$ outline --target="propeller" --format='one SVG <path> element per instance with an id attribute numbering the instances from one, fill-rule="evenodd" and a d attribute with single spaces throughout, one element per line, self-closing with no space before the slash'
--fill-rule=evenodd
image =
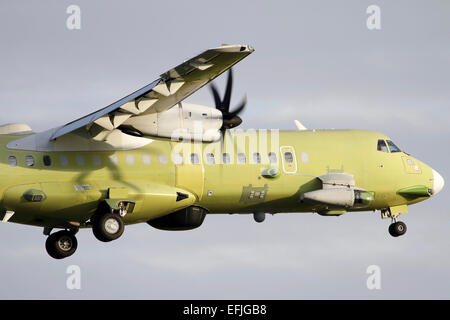
<path id="1" fill-rule="evenodd" d="M 244 109 L 248 100 L 244 97 L 243 101 L 236 107 L 234 111 L 230 111 L 231 96 L 232 92 L 233 80 L 233 76 L 232 69 L 230 69 L 228 75 L 225 93 L 222 100 L 216 86 L 211 82 L 211 89 L 214 99 L 215 103 L 215 107 L 222 112 L 223 118 L 223 124 L 221 129 L 222 131 L 233 128 L 238 126 L 242 123 L 242 119 L 238 116 Z"/>

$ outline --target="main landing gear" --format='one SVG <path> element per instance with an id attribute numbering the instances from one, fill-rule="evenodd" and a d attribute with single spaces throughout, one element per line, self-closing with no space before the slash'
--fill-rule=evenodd
<path id="1" fill-rule="evenodd" d="M 49 235 L 47 239 L 45 244 L 47 252 L 52 258 L 57 259 L 61 259 L 66 258 L 74 254 L 77 248 L 78 243 L 75 235 L 76 232 L 67 230 L 62 230 Z"/>
<path id="2" fill-rule="evenodd" d="M 103 242 L 109 242 L 117 239 L 123 234 L 124 230 L 124 224 L 121 215 L 114 213 L 108 212 L 103 214 L 99 213 L 94 214 L 91 218 L 92 225 L 92 229 L 95 237 L 99 240 Z"/>

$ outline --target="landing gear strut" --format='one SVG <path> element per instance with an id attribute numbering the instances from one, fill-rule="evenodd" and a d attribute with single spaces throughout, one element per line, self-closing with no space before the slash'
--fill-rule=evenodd
<path id="1" fill-rule="evenodd" d="M 66 258 L 74 254 L 77 248 L 77 240 L 73 231 L 62 230 L 52 234 L 47 237 L 46 244 L 46 248 L 47 252 L 52 258 L 57 259 L 61 259 Z"/>

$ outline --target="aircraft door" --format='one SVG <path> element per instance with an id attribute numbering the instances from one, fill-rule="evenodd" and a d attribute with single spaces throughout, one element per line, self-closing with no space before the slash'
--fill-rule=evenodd
<path id="1" fill-rule="evenodd" d="M 184 150 L 178 153 L 175 151 L 172 152 L 173 161 L 175 165 L 176 177 L 176 186 L 184 189 L 191 192 L 197 196 L 200 201 L 202 197 L 204 185 L 204 169 L 202 156 L 202 152 L 201 148 L 184 148 Z"/>
<path id="2" fill-rule="evenodd" d="M 287 174 L 293 174 L 297 173 L 297 161 L 295 152 L 294 147 L 290 146 L 281 146 L 280 149 L 282 164 L 283 172 Z"/>

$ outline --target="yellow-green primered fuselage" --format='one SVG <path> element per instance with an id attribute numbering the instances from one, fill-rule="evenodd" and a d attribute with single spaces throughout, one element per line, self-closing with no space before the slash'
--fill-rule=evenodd
<path id="1" fill-rule="evenodd" d="M 361 211 L 391 209 L 401 212 L 408 205 L 427 199 L 433 188 L 433 171 L 429 166 L 403 152 L 386 152 L 377 149 L 378 140 L 390 140 L 381 133 L 356 130 L 263 131 L 237 131 L 225 134 L 225 140 L 211 143 L 177 142 L 159 138 L 139 149 L 119 151 L 59 152 L 41 152 L 7 149 L 6 144 L 21 137 L 14 135 L 1 135 L 0 188 L 1 207 L 3 212 L 11 211 L 15 213 L 9 221 L 24 224 L 63 228 L 71 226 L 84 227 L 101 202 L 108 198 L 132 199 L 135 203 L 134 210 L 123 218 L 126 224 L 143 222 L 160 217 L 192 205 L 204 208 L 210 213 L 246 213 L 317 212 L 324 214 L 342 213 L 348 211 Z M 341 173 L 353 176 L 355 185 L 373 195 L 373 201 L 363 207 L 337 207 L 302 200 L 302 194 L 323 188 L 322 182 L 318 177 L 330 173 Z M 38 201 L 27 199 L 27 194 L 40 194 L 44 197 Z M 409 187 L 414 190 L 405 195 L 398 192 Z"/>

